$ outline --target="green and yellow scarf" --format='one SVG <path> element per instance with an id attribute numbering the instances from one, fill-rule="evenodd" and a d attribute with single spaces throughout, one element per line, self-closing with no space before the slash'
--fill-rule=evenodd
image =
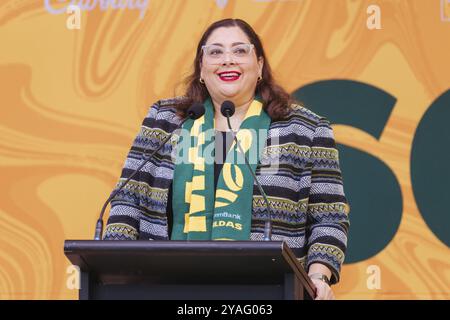
<path id="1" fill-rule="evenodd" d="M 182 132 L 189 132 L 189 135 L 181 135 L 177 147 L 178 156 L 185 161 L 177 161 L 174 174 L 173 185 L 173 219 L 172 240 L 249 240 L 251 223 L 253 190 L 253 178 L 245 164 L 243 156 L 235 142 L 231 146 L 226 156 L 217 184 L 216 192 L 214 188 L 214 108 L 210 98 L 205 101 L 205 114 L 197 120 L 188 119 L 183 125 Z M 264 110 L 259 99 L 255 99 L 248 108 L 246 115 L 236 135 L 244 152 L 250 159 L 250 165 L 254 172 L 266 140 L 267 132 L 271 122 L 270 118 Z"/>

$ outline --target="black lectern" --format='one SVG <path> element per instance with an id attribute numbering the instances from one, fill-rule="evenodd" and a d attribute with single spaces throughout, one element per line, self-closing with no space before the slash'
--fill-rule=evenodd
<path id="1" fill-rule="evenodd" d="M 64 247 L 65 256 L 74 264 L 78 266 L 81 272 L 79 299 L 171 299 L 187 300 L 204 299 L 208 300 L 273 299 L 286 299 L 295 300 L 310 299 L 314 297 L 314 286 L 291 250 L 284 242 L 276 241 L 264 242 L 242 241 L 108 241 L 66 240 Z"/>

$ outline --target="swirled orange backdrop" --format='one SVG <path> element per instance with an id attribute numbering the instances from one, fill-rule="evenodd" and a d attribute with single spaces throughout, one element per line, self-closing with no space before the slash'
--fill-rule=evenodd
<path id="1" fill-rule="evenodd" d="M 375 141 L 361 131 L 342 125 L 334 127 L 337 141 L 371 153 L 381 154 L 399 181 L 404 203 L 401 223 L 398 232 L 385 249 L 369 260 L 344 266 L 341 283 L 334 288 L 339 299 L 450 298 L 450 249 L 435 237 L 421 217 L 412 192 L 409 166 L 412 138 L 421 116 L 436 97 L 450 87 L 450 22 L 441 21 L 440 0 L 380 0 L 376 1 L 306 0 L 263 1 L 253 0 L 151 0 L 142 20 L 138 10 L 104 10 L 81 11 L 80 30 L 65 27 L 71 14 L 49 14 L 41 0 L 2 0 L 0 6 L 0 178 L 0 299 L 77 299 L 77 292 L 66 287 L 68 261 L 62 251 L 64 239 L 88 239 L 92 237 L 96 216 L 116 181 L 129 147 L 150 104 L 158 99 L 173 96 L 181 80 L 190 70 L 196 43 L 207 25 L 222 18 L 239 17 L 249 22 L 262 37 L 272 66 L 280 83 L 289 91 L 317 80 L 336 78 L 357 80 L 382 88 L 396 97 L 398 101 L 380 140 Z M 367 7 L 376 3 L 381 9 L 382 30 L 370 30 L 366 27 Z M 369 290 L 367 268 L 372 265 L 380 266 L 382 287 Z"/>

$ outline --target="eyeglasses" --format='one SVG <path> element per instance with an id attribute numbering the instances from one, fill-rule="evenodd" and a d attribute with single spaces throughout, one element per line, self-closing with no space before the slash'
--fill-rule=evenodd
<path id="1" fill-rule="evenodd" d="M 231 50 L 225 50 L 225 48 L 221 46 L 212 44 L 214 45 L 203 45 L 202 48 L 205 57 L 209 63 L 218 63 L 222 62 L 225 57 L 226 53 L 230 52 L 235 62 L 245 62 L 250 56 L 250 54 L 255 45 L 251 44 L 239 44 L 232 47 Z"/>

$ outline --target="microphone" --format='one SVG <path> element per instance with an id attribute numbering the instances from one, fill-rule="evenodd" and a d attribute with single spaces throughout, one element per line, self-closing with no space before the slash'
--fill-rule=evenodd
<path id="1" fill-rule="evenodd" d="M 97 221 L 94 238 L 94 240 L 101 240 L 102 236 L 103 228 L 103 217 L 107 206 L 124 187 L 143 167 L 169 140 L 172 136 L 175 131 L 182 126 L 182 125 L 187 119 L 191 119 L 195 120 L 203 116 L 205 112 L 205 108 L 203 104 L 197 102 L 192 105 L 187 111 L 187 117 L 183 119 L 181 123 L 169 136 L 164 139 L 157 149 L 154 150 L 149 156 L 145 156 L 145 160 L 140 165 L 126 180 L 121 186 L 112 193 L 104 204 L 100 213 L 99 219 Z M 144 150 L 143 154 L 144 156 L 148 150 Z"/>
<path id="2" fill-rule="evenodd" d="M 236 143 L 238 147 L 240 152 L 244 155 L 245 163 L 248 169 L 252 175 L 254 182 L 256 182 L 258 188 L 263 198 L 267 208 L 268 213 L 268 217 L 265 222 L 264 235 L 264 241 L 271 241 L 272 233 L 272 223 L 271 221 L 272 211 L 267 198 L 266 194 L 263 189 L 256 177 L 255 174 L 251 168 L 248 160 L 239 142 L 236 137 L 236 134 L 232 128 L 230 122 L 230 118 L 235 112 L 235 106 L 233 102 L 227 100 L 222 103 L 221 107 L 221 111 L 222 115 L 226 117 L 228 126 L 232 133 L 233 139 Z"/>
<path id="3" fill-rule="evenodd" d="M 235 112 L 235 107 L 234 103 L 228 100 L 227 100 L 223 102 L 221 106 L 221 114 L 227 118 L 233 116 Z M 231 127 L 230 125 L 229 128 L 234 134 L 234 132 Z"/>

